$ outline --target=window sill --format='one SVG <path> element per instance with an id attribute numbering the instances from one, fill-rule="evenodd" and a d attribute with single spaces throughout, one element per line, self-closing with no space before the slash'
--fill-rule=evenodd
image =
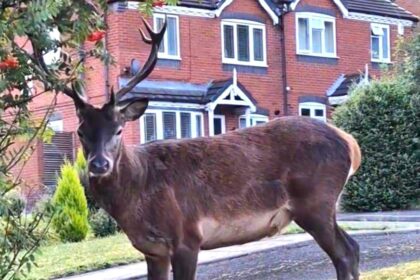
<path id="1" fill-rule="evenodd" d="M 320 54 L 304 53 L 298 53 L 300 52 L 296 53 L 296 55 L 301 56 L 316 57 L 321 58 L 325 58 L 338 59 L 341 58 L 335 55 L 324 55 Z"/>
<path id="2" fill-rule="evenodd" d="M 253 67 L 268 68 L 268 67 L 267 63 L 263 62 L 264 63 L 260 63 L 244 62 L 236 61 L 222 60 L 223 65 L 224 64 L 233 65 L 244 66 Z"/>
<path id="3" fill-rule="evenodd" d="M 392 64 L 392 62 L 388 60 L 384 61 L 386 60 L 376 60 L 372 59 L 371 61 L 372 63 L 381 64 Z"/>
<path id="4" fill-rule="evenodd" d="M 180 61 L 182 60 L 180 56 L 173 56 L 158 54 L 158 59 L 171 60 L 175 60 Z"/>

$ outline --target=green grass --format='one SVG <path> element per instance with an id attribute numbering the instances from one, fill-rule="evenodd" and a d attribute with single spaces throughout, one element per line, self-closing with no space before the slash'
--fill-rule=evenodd
<path id="1" fill-rule="evenodd" d="M 34 269 L 30 274 L 30 279 L 49 279 L 57 277 L 75 274 L 79 274 L 85 272 L 139 261 L 143 259 L 142 255 L 134 249 L 125 235 L 121 233 L 114 236 L 104 238 L 96 239 L 92 237 L 88 240 L 76 243 L 59 243 L 54 235 L 50 236 L 49 243 L 41 248 L 42 255 L 37 257 L 37 263 L 39 267 Z M 283 232 L 283 234 L 290 234 L 303 233 L 304 231 L 293 222 Z M 356 230 L 361 228 L 352 228 L 344 223 L 340 225 L 347 230 Z M 364 228 L 362 229 L 382 229 L 384 228 Z"/>
<path id="2" fill-rule="evenodd" d="M 76 243 L 54 244 L 42 247 L 41 254 L 36 258 L 38 266 L 29 274 L 31 279 L 49 279 L 62 276 L 80 273 L 103 268 L 140 261 L 144 258 L 137 250 L 133 248 L 127 237 L 123 234 L 116 234 L 118 235 L 104 238 L 88 240 Z"/>
<path id="3" fill-rule="evenodd" d="M 415 262 L 410 262 L 387 268 L 372 271 L 362 274 L 361 280 L 420 280 L 420 261 L 413 261 Z"/>

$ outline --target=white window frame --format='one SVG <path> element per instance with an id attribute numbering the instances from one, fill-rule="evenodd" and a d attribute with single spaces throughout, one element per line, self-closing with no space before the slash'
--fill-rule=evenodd
<path id="1" fill-rule="evenodd" d="M 296 53 L 300 55 L 304 55 L 322 57 L 326 57 L 337 58 L 337 47 L 336 24 L 336 18 L 334 17 L 322 14 L 303 12 L 299 13 L 296 13 L 295 20 L 296 20 L 295 25 L 296 30 L 295 34 L 296 42 Z M 312 36 L 311 19 L 315 19 L 323 21 L 325 27 L 325 21 L 332 23 L 333 29 L 333 45 L 334 53 L 327 53 L 326 50 L 325 32 L 325 28 L 324 28 L 322 32 L 322 53 L 314 53 L 312 50 Z M 307 19 L 309 26 L 308 25 L 309 31 L 309 50 L 300 50 L 299 47 L 300 44 L 299 39 L 299 19 Z"/>
<path id="2" fill-rule="evenodd" d="M 257 22 L 245 20 L 229 19 L 225 19 L 221 21 L 221 43 L 222 47 L 221 51 L 222 59 L 222 63 L 228 64 L 232 64 L 250 66 L 267 67 L 267 46 L 266 29 L 265 24 Z M 250 61 L 238 61 L 237 38 L 237 25 L 245 25 L 249 27 L 249 47 Z M 226 58 L 224 54 L 225 45 L 224 38 L 224 26 L 233 26 L 233 36 L 234 54 L 234 58 Z M 253 30 L 254 28 L 262 30 L 263 56 L 263 61 L 254 61 L 254 37 Z"/>
<path id="3" fill-rule="evenodd" d="M 63 132 L 64 130 L 64 123 L 62 119 L 56 119 L 58 120 L 54 120 L 48 121 L 47 126 L 48 127 L 55 132 Z"/>
<path id="4" fill-rule="evenodd" d="M 140 140 L 141 144 L 146 143 L 145 134 L 144 119 L 144 115 L 150 113 L 155 114 L 156 122 L 156 140 L 164 140 L 163 135 L 164 137 L 163 126 L 163 112 L 176 112 L 176 139 L 181 139 L 181 113 L 189 113 L 191 117 L 190 127 L 191 129 L 191 138 L 194 138 L 204 136 L 204 115 L 202 112 L 198 112 L 185 110 L 158 109 L 147 109 L 144 114 L 140 119 L 140 129 L 141 135 Z M 201 135 L 197 135 L 196 124 L 196 117 L 198 114 L 201 118 Z"/>
<path id="5" fill-rule="evenodd" d="M 250 126 L 255 126 L 257 121 L 261 121 L 267 123 L 269 120 L 268 116 L 257 114 L 250 114 Z M 241 115 L 238 120 L 238 127 L 241 128 L 240 126 L 241 120 L 246 120 L 246 115 Z"/>
<path id="6" fill-rule="evenodd" d="M 226 120 L 225 115 L 214 115 L 213 117 L 213 121 L 214 123 L 214 119 L 220 119 L 221 121 L 221 127 L 222 131 L 221 134 L 225 134 L 226 132 Z"/>
<path id="7" fill-rule="evenodd" d="M 166 31 L 163 38 L 163 42 L 165 47 L 164 52 L 158 52 L 158 58 L 164 59 L 181 60 L 180 38 L 179 17 L 175 15 L 168 15 L 156 13 L 154 14 L 153 15 L 153 21 L 154 29 L 157 33 L 157 19 L 164 19 L 162 20 L 166 22 L 167 18 L 174 18 L 176 23 L 177 48 L 178 52 L 176 55 L 170 55 L 168 52 L 168 34 Z"/>
<path id="8" fill-rule="evenodd" d="M 371 55 L 371 61 L 373 62 L 390 63 L 391 61 L 391 46 L 390 41 L 391 43 L 390 36 L 390 26 L 388 25 L 373 23 L 371 23 L 370 34 L 370 39 L 371 49 L 370 47 Z M 383 35 L 381 36 L 372 34 L 372 29 L 377 28 L 386 29 L 388 42 L 387 40 L 388 49 L 388 53 L 387 54 L 388 58 L 386 59 L 383 58 L 384 53 L 383 52 Z M 373 51 L 372 38 L 373 36 L 377 36 L 379 39 L 379 59 L 373 58 Z"/>
<path id="9" fill-rule="evenodd" d="M 310 117 L 316 119 L 326 122 L 327 118 L 327 114 L 326 105 L 321 103 L 315 102 L 301 102 L 303 103 L 299 103 L 299 116 L 301 116 L 301 110 L 304 109 L 309 109 L 310 111 Z M 315 114 L 315 110 L 322 110 L 323 112 L 323 117 L 317 117 Z"/>

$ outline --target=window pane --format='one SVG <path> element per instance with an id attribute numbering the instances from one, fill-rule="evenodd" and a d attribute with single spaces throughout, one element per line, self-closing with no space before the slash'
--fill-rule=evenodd
<path id="1" fill-rule="evenodd" d="M 191 117 L 190 113 L 181 113 L 181 138 L 191 138 Z"/>
<path id="2" fill-rule="evenodd" d="M 156 20 L 156 32 L 158 32 L 162 27 L 164 23 L 164 19 L 162 18 L 157 17 Z M 159 48 L 159 52 L 165 52 L 164 40 L 162 40 L 162 41 Z"/>
<path id="3" fill-rule="evenodd" d="M 325 44 L 326 52 L 329 53 L 334 53 L 334 38 L 333 23 L 331 22 L 325 22 Z"/>
<path id="4" fill-rule="evenodd" d="M 176 137 L 176 113 L 174 112 L 163 112 L 163 135 L 164 139 L 175 139 Z"/>
<path id="5" fill-rule="evenodd" d="M 196 136 L 199 137 L 202 135 L 202 125 L 201 127 L 202 120 L 201 115 L 196 115 Z"/>
<path id="6" fill-rule="evenodd" d="M 375 59 L 379 59 L 379 37 L 377 36 L 372 36 L 371 39 L 371 45 L 372 49 L 371 50 L 372 58 Z"/>
<path id="7" fill-rule="evenodd" d="M 318 117 L 323 117 L 324 115 L 324 111 L 321 109 L 315 109 L 315 116 Z"/>
<path id="8" fill-rule="evenodd" d="M 233 40 L 234 35 L 233 26 L 227 25 L 225 25 L 223 26 L 224 30 L 224 57 L 227 58 L 234 58 L 234 38 Z"/>
<path id="9" fill-rule="evenodd" d="M 246 118 L 240 118 L 239 123 L 239 128 L 245 128 L 246 126 Z"/>
<path id="10" fill-rule="evenodd" d="M 153 113 L 146 113 L 144 117 L 144 124 L 145 142 L 147 142 L 152 141 L 157 139 L 156 134 L 156 115 Z"/>
<path id="11" fill-rule="evenodd" d="M 299 18 L 298 22 L 298 26 L 299 46 L 299 50 L 309 50 L 309 36 L 308 19 Z"/>
<path id="12" fill-rule="evenodd" d="M 217 135 L 222 133 L 222 119 L 220 118 L 214 118 L 214 135 Z"/>
<path id="13" fill-rule="evenodd" d="M 387 59 L 389 58 L 388 55 L 389 46 L 388 43 L 388 33 L 386 28 L 383 28 L 383 34 L 382 47 L 383 55 L 383 59 Z"/>
<path id="14" fill-rule="evenodd" d="M 310 109 L 304 108 L 302 108 L 301 111 L 301 116 L 310 116 Z"/>
<path id="15" fill-rule="evenodd" d="M 322 53 L 322 29 L 314 29 L 316 28 L 312 29 L 312 52 L 315 53 Z"/>
<path id="16" fill-rule="evenodd" d="M 168 36 L 168 54 L 171 55 L 178 55 L 178 48 L 177 50 L 178 45 L 177 30 L 176 18 L 172 17 L 169 17 L 167 18 L 168 22 L 167 30 L 166 32 L 166 36 Z"/>
<path id="17" fill-rule="evenodd" d="M 249 61 L 249 27 L 244 25 L 238 25 L 237 27 L 238 47 L 238 60 L 241 61 Z"/>
<path id="18" fill-rule="evenodd" d="M 254 47 L 254 60 L 257 61 L 263 61 L 263 33 L 262 29 L 253 28 L 253 35 L 254 43 L 253 41 Z"/>

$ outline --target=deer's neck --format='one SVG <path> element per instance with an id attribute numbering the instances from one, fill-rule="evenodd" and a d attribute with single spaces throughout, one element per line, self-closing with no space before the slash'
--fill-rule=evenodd
<path id="1" fill-rule="evenodd" d="M 90 178 L 90 185 L 93 196 L 100 206 L 106 210 L 113 216 L 119 216 L 123 210 L 119 208 L 121 207 L 126 210 L 130 203 L 135 203 L 141 194 L 146 181 L 146 170 L 145 166 L 134 150 L 128 148 L 123 144 L 121 144 L 119 155 L 114 164 L 113 170 L 110 175 L 104 178 L 100 178 L 94 177 Z"/>

